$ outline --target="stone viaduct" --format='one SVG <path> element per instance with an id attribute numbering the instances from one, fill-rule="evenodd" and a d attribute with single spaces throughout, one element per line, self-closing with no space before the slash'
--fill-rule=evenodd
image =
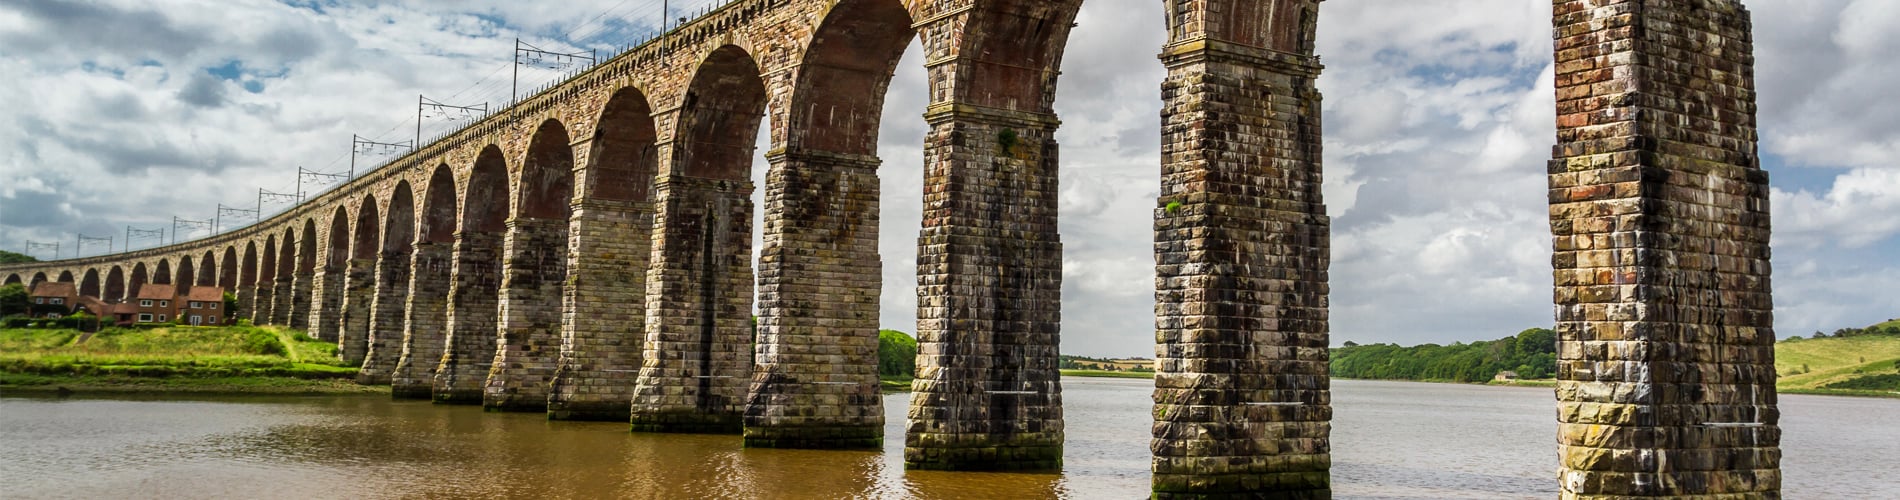
<path id="1" fill-rule="evenodd" d="M 875 375 L 880 283 L 877 131 L 887 83 L 908 43 L 922 39 L 928 73 L 925 214 L 918 241 L 918 367 L 904 450 L 908 467 L 930 469 L 1051 469 L 1060 466 L 1064 424 L 1057 364 L 1062 250 L 1057 229 L 1056 77 L 1079 0 L 739 0 L 267 221 L 207 239 L 110 256 L 0 267 L 6 282 L 75 281 L 85 294 L 117 300 L 143 287 L 215 283 L 236 291 L 253 322 L 296 327 L 340 344 L 343 359 L 362 362 L 361 383 L 393 385 L 395 396 L 545 413 L 551 418 L 630 421 L 635 431 L 742 433 L 748 447 L 876 448 L 885 418 Z M 1553 0 L 1558 135 L 1548 169 L 1560 383 L 1557 390 L 1562 497 L 1684 496 L 1778 498 L 1780 485 L 1765 174 L 1758 166 L 1750 18 L 1738 0 Z M 1317 0 L 1167 0 L 1161 194 L 1154 208 L 1158 377 L 1154 393 L 1153 486 L 1157 498 L 1330 497 L 1328 326 L 1329 223 L 1322 200 Z M 768 168 L 763 228 L 753 228 L 751 168 Z M 751 164 L 758 127 L 770 127 L 769 166 Z M 752 231 L 764 231 L 765 249 L 754 268 Z"/>

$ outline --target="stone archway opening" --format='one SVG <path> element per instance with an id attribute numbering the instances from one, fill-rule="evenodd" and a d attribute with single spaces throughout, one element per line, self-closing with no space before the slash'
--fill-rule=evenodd
<path id="1" fill-rule="evenodd" d="M 508 312 L 500 318 L 495 366 L 486 383 L 483 402 L 485 408 L 507 411 L 547 411 L 549 391 L 559 359 L 564 294 L 567 279 L 570 218 L 574 199 L 574 174 L 575 156 L 569 129 L 559 120 L 550 118 L 541 122 L 531 136 L 517 183 L 516 208 L 510 221 L 504 250 L 501 307 Z"/>
<path id="2" fill-rule="evenodd" d="M 480 152 L 469 171 L 466 191 L 460 201 L 460 216 L 455 237 L 448 311 L 448 336 L 445 340 L 445 353 L 432 381 L 431 397 L 438 404 L 478 404 L 482 402 L 485 381 L 495 356 L 502 273 L 503 247 L 513 192 L 504 155 L 498 146 L 489 145 Z M 444 205 L 440 191 L 432 188 L 430 218 L 438 221 Z M 439 235 L 440 228 L 432 225 L 428 232 Z"/>
<path id="3" fill-rule="evenodd" d="M 900 110 L 886 109 L 894 74 L 917 39 L 910 11 L 898 0 L 850 0 L 836 3 L 825 12 L 795 68 L 769 81 L 776 98 L 765 161 L 762 221 L 758 235 L 758 329 L 755 370 L 747 396 L 744 436 L 746 446 L 802 448 L 876 448 L 882 445 L 885 414 L 879 395 L 879 333 L 884 319 L 905 323 L 895 329 L 913 331 L 914 308 L 888 319 L 881 309 L 886 276 L 879 238 L 889 205 L 881 199 L 886 181 L 880 175 L 880 146 L 910 143 L 924 133 L 880 144 L 884 117 L 915 122 L 924 101 L 920 84 L 900 100 L 915 106 Z M 915 193 L 923 180 L 912 158 L 901 158 L 896 178 L 910 181 L 900 192 Z M 917 268 L 897 262 L 896 275 L 904 277 L 894 289 L 911 290 Z M 810 415 L 793 401 L 827 401 L 821 416 Z M 911 66 L 913 81 L 921 84 L 922 64 Z M 915 214 L 910 206 L 895 211 Z M 899 226 L 901 234 L 916 228 Z"/>

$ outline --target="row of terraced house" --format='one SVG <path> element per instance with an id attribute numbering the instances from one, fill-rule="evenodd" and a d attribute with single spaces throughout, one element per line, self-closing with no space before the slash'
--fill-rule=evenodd
<path id="1" fill-rule="evenodd" d="M 80 294 L 74 283 L 49 281 L 35 284 L 30 291 L 29 316 L 55 319 L 81 310 L 101 318 L 109 318 L 119 325 L 176 322 L 180 324 L 199 326 L 223 325 L 233 320 L 224 303 L 224 288 L 215 286 L 174 287 L 167 285 L 142 286 L 126 300 L 121 302 L 109 302 Z"/>

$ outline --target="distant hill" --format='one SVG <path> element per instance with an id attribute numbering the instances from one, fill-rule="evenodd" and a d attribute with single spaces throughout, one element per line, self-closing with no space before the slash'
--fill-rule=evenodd
<path id="1" fill-rule="evenodd" d="M 1811 338 L 1791 337 L 1776 344 L 1776 367 L 1779 374 L 1778 389 L 1788 392 L 1840 393 L 1845 392 L 1889 396 L 1900 392 L 1900 320 L 1891 320 L 1864 328 L 1848 328 L 1837 330 L 1831 335 L 1818 332 Z"/>
<path id="2" fill-rule="evenodd" d="M 1 250 L 0 251 L 0 264 L 27 263 L 38 262 L 38 259 L 27 255 Z"/>

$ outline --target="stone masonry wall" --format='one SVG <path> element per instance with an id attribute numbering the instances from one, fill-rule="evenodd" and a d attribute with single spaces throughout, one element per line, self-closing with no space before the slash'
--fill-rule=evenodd
<path id="1" fill-rule="evenodd" d="M 510 220 L 504 247 L 499 320 L 494 361 L 486 381 L 483 403 L 485 409 L 504 411 L 546 411 L 550 388 L 560 355 L 563 290 L 567 276 L 568 220 L 516 218 Z"/>
<path id="2" fill-rule="evenodd" d="M 1781 482 L 1769 252 L 1768 180 L 1758 161 L 1751 25 L 1748 13 L 1734 0 L 1555 0 L 1553 4 L 1559 132 L 1549 173 L 1559 347 L 1557 387 L 1562 498 L 1688 497 L 1711 498 L 1779 498 Z"/>
<path id="3" fill-rule="evenodd" d="M 879 295 L 881 291 L 881 261 L 878 255 L 879 187 L 876 157 L 807 153 L 774 156 L 768 178 L 765 248 L 760 259 L 760 317 L 757 364 L 746 404 L 744 438 L 747 447 L 840 448 L 880 448 L 883 441 L 884 415 L 878 371 Z"/>
<path id="4" fill-rule="evenodd" d="M 412 271 L 406 289 L 405 320 L 402 325 L 400 357 L 391 378 L 392 394 L 396 398 L 415 399 L 427 399 L 431 398 L 434 375 L 442 360 L 448 335 L 448 299 L 452 293 L 453 245 L 445 243 L 425 243 L 416 243 L 412 257 Z"/>
<path id="5" fill-rule="evenodd" d="M 454 265 L 448 309 L 448 337 L 445 342 L 446 349 L 433 380 L 432 398 L 436 403 L 457 404 L 478 404 L 482 402 L 486 381 L 495 357 L 501 278 L 502 233 L 458 232 L 454 253 Z"/>
<path id="6" fill-rule="evenodd" d="M 924 225 L 919 241 L 918 363 L 906 437 L 905 462 L 912 469 L 1052 470 L 1060 465 L 1064 437 L 1058 360 L 1062 253 L 1056 224 L 1058 183 L 1054 116 L 969 106 L 936 111 L 928 117 L 932 127 L 925 151 Z"/>
<path id="7" fill-rule="evenodd" d="M 250 286 L 253 306 L 249 311 L 247 315 L 253 323 L 258 325 L 273 324 L 271 320 L 273 309 L 276 303 L 274 296 L 276 281 L 258 281 L 254 286 Z"/>
<path id="8" fill-rule="evenodd" d="M 296 273 L 292 282 L 286 309 L 289 315 L 288 322 L 292 329 L 311 330 L 317 289 L 318 274 L 314 271 L 301 271 Z M 325 340 L 335 341 L 333 337 Z"/>
<path id="9" fill-rule="evenodd" d="M 363 365 L 369 351 L 370 323 L 376 288 L 376 259 L 352 259 L 348 264 L 343 289 L 343 296 L 340 308 L 340 327 L 336 331 L 340 359 L 354 365 Z"/>
<path id="10" fill-rule="evenodd" d="M 754 283 L 751 262 L 751 183 L 675 177 L 656 185 L 656 205 L 661 208 L 654 225 L 652 262 L 647 277 L 646 333 L 642 362 L 632 405 L 632 427 L 635 432 L 740 433 L 745 390 L 751 374 L 752 338 L 750 319 Z"/>
<path id="11" fill-rule="evenodd" d="M 1161 194 L 1155 209 L 1157 375 L 1154 394 L 1152 483 L 1154 498 L 1330 498 L 1330 402 L 1328 360 L 1329 222 L 1322 199 L 1320 95 L 1314 84 L 1321 68 L 1311 52 L 1318 4 L 1304 0 L 1279 0 L 1250 7 L 1291 13 L 1272 25 L 1227 25 L 1228 33 L 1206 33 L 1197 18 L 1223 19 L 1241 14 L 1221 11 L 1250 2 L 1182 2 L 1170 16 L 1178 30 L 1161 57 L 1170 70 L 1164 85 Z M 1280 50 L 1238 44 L 1229 40 L 1287 40 L 1283 31 L 1293 31 L 1295 43 L 1279 44 Z"/>
<path id="12" fill-rule="evenodd" d="M 368 324 L 367 353 L 357 379 L 359 383 L 367 385 L 392 384 L 394 372 L 401 358 L 405 335 L 406 308 L 411 285 L 410 276 L 413 260 L 409 254 L 386 252 L 380 255 L 375 266 L 374 288 L 372 292 L 372 305 Z"/>
<path id="13" fill-rule="evenodd" d="M 353 361 L 346 355 L 347 349 L 341 342 L 340 332 L 343 328 L 343 303 L 347 286 L 346 272 L 344 266 L 326 267 L 313 275 L 311 295 L 318 300 L 314 303 L 304 302 L 311 336 L 328 342 L 339 342 L 339 356 L 346 361 Z"/>
<path id="14" fill-rule="evenodd" d="M 628 421 L 644 342 L 646 269 L 651 254 L 653 214 L 649 202 L 585 202 L 575 209 L 569 231 L 568 272 L 571 280 L 565 289 L 563 337 L 559 363 L 548 405 L 550 419 L 577 420 Z"/>

